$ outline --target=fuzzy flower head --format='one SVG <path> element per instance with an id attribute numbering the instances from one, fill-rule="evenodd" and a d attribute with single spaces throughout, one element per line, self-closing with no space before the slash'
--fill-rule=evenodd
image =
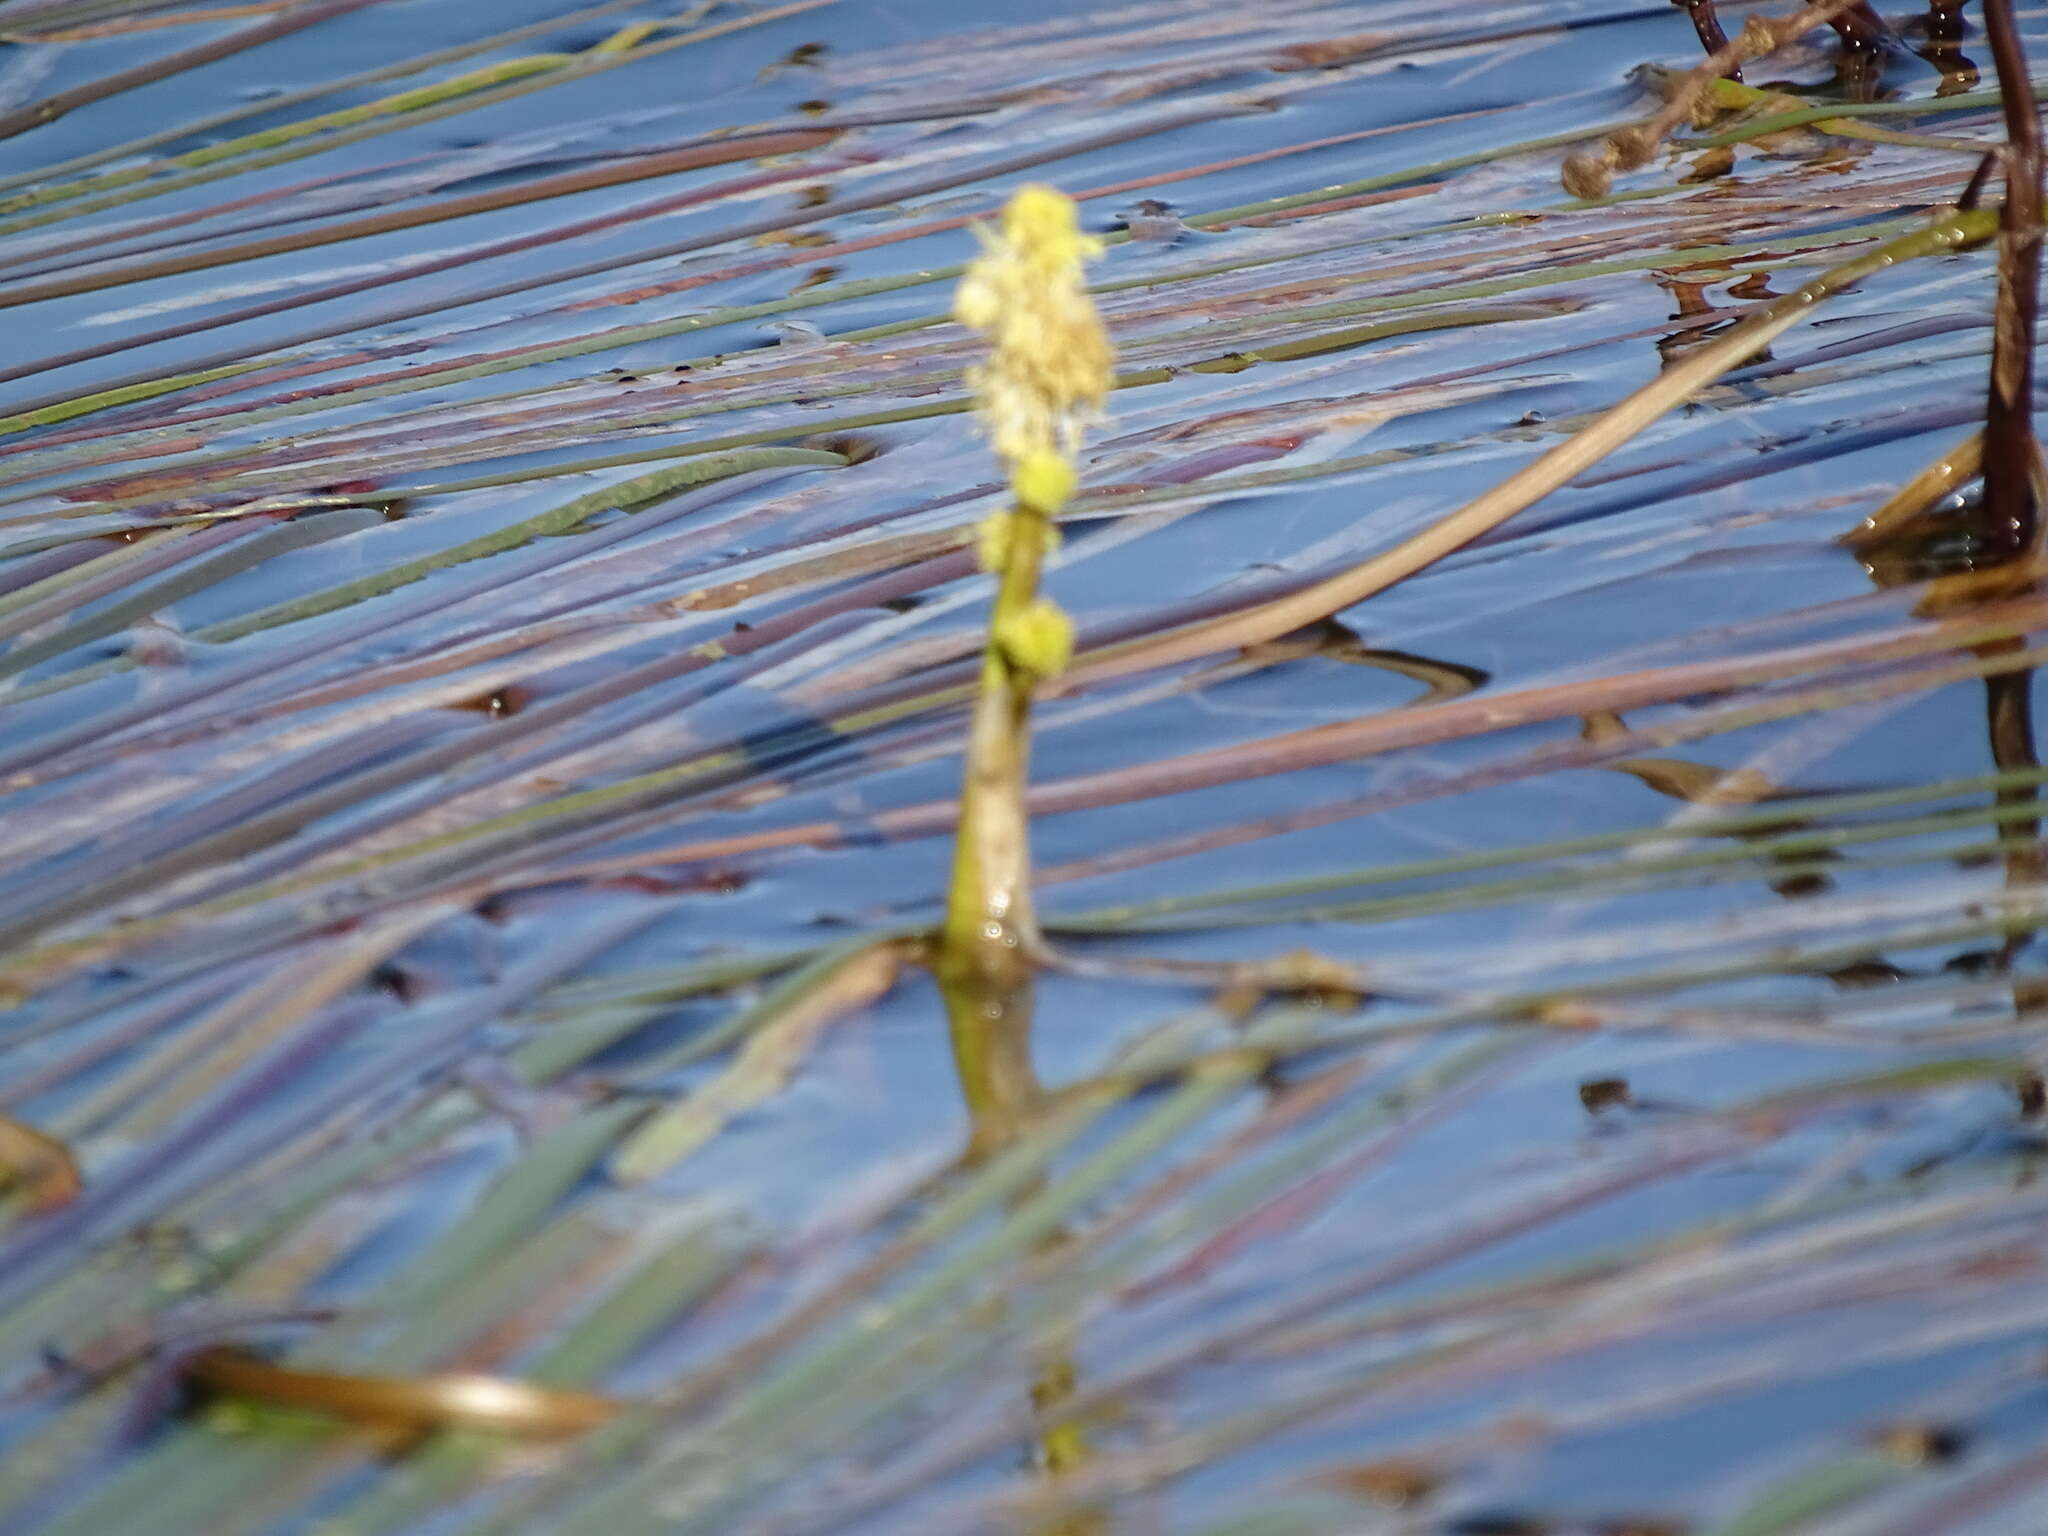
<path id="1" fill-rule="evenodd" d="M 1005 208 L 997 231 L 976 228 L 984 251 L 969 267 L 956 292 L 954 317 L 991 340 L 990 358 L 968 375 L 994 448 L 1012 469 L 1044 481 L 1048 459 L 1070 460 L 1079 447 L 1082 426 L 1100 410 L 1111 381 L 1112 348 L 1082 281 L 1082 263 L 1101 250 L 1101 242 L 1079 232 L 1073 201 L 1051 188 L 1032 184 L 1017 191 Z"/>

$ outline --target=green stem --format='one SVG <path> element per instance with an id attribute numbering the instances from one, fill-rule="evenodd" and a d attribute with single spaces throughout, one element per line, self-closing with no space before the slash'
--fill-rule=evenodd
<path id="1" fill-rule="evenodd" d="M 997 639 L 1007 622 L 1024 613 L 1036 599 L 1045 550 L 1052 535 L 1047 517 L 1020 504 L 1012 513 L 1013 531 L 991 617 L 979 688 L 970 722 L 954 860 L 940 945 L 939 972 L 951 999 L 956 989 L 983 994 L 965 1005 L 971 1015 L 1026 986 L 1030 973 L 1029 952 L 1040 942 L 1031 893 L 1028 813 L 1025 802 L 1029 757 L 1029 717 L 1034 679 L 1005 654 Z M 968 1020 L 955 1016 L 956 1035 Z"/>

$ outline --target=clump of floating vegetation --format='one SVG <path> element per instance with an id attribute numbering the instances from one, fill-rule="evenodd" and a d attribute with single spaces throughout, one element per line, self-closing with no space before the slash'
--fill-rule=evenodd
<path id="1" fill-rule="evenodd" d="M 1888 17 L 1863 0 L 1719 13 L 1591 0 L 1049 6 L 1012 19 L 844 1 L 552 5 L 0 0 L 0 793 L 0 1529 L 64 1536 L 987 1532 L 1675 1531 L 1718 1536 L 2009 1531 L 2038 1503 L 2047 896 L 2031 680 L 2047 655 L 2033 369 L 2041 224 L 2036 19 L 2001 0 Z"/>

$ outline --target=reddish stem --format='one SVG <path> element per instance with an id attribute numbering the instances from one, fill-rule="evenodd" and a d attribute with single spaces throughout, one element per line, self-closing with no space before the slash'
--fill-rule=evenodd
<path id="1" fill-rule="evenodd" d="M 2032 414 L 2033 355 L 2040 273 L 2041 183 L 2041 131 L 2038 110 L 2010 0 L 1985 0 L 1984 15 L 2000 88 L 2007 132 L 2006 189 L 1999 235 L 1999 283 L 1984 437 L 1986 520 L 1996 536 L 2018 550 L 2032 548 L 2037 534 L 2037 508 L 2033 485 L 2036 450 Z"/>

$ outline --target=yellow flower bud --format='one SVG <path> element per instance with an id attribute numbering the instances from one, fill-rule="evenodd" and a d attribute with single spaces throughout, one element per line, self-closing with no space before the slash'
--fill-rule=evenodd
<path id="1" fill-rule="evenodd" d="M 1027 508 L 1046 515 L 1057 513 L 1072 496 L 1079 480 L 1075 471 L 1067 460 L 1054 453 L 1037 451 L 1020 458 L 1012 471 L 1012 488 L 1017 500 Z"/>
<path id="2" fill-rule="evenodd" d="M 982 571 L 999 574 L 1009 563 L 1015 546 L 1018 520 L 1016 514 L 1005 509 L 994 512 L 980 522 L 976 531 L 977 560 Z"/>
<path id="3" fill-rule="evenodd" d="M 1040 597 L 1019 611 L 998 618 L 991 636 L 1009 665 L 1037 680 L 1055 677 L 1065 670 L 1073 650 L 1073 626 L 1067 614 L 1049 599 Z"/>

